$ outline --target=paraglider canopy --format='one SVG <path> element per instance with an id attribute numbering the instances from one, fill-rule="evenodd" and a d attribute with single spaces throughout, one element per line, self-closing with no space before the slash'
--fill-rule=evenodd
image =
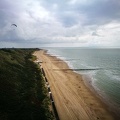
<path id="1" fill-rule="evenodd" d="M 17 25 L 15 24 L 11 24 L 11 26 L 13 26 L 17 27 Z"/>

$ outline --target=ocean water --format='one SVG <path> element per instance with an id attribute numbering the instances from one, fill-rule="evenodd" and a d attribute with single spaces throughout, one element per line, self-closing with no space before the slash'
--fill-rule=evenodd
<path id="1" fill-rule="evenodd" d="M 93 88 L 99 95 L 101 99 L 109 105 L 111 109 L 114 108 L 114 110 L 119 111 L 120 111 L 120 49 L 90 49 L 72 48 L 44 48 L 47 49 L 49 54 L 54 55 L 55 55 L 68 63 L 68 65 L 78 73 L 83 75 L 83 77 L 85 80 L 85 82 L 90 83 L 90 84 Z"/>

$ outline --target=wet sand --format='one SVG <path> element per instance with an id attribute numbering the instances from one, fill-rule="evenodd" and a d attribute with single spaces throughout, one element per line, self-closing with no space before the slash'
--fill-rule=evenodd
<path id="1" fill-rule="evenodd" d="M 95 94 L 96 93 L 91 92 L 89 88 L 85 86 L 84 81 L 82 78 L 82 76 L 74 72 L 70 69 L 70 71 L 68 65 L 63 61 L 59 59 L 54 56 L 49 56 L 51 55 L 46 54 L 46 52 L 42 50 L 34 52 L 34 55 L 37 56 L 38 60 L 43 62 L 41 64 L 44 70 L 45 74 L 46 77 L 49 83 L 53 98 L 60 120 L 115 120 L 114 115 L 108 108 Z"/>

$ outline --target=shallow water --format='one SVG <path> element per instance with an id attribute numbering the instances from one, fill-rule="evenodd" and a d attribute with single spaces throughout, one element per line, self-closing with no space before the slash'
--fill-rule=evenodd
<path id="1" fill-rule="evenodd" d="M 71 48 L 44 48 L 47 49 L 49 54 L 55 55 L 60 58 L 67 62 L 69 66 L 77 72 L 85 76 L 87 76 L 91 79 L 89 79 L 92 86 L 104 100 L 108 104 L 118 110 L 120 109 L 120 49 L 89 49 Z"/>

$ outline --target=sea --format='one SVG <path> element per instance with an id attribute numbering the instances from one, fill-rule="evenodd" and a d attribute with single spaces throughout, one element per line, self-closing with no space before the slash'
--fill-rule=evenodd
<path id="1" fill-rule="evenodd" d="M 100 49 L 94 48 L 76 48 L 70 47 L 72 48 L 67 48 L 63 47 L 65 48 L 44 48 L 49 51 L 47 53 L 51 55 L 54 55 L 63 60 L 68 64 L 70 68 L 74 70 L 76 72 L 82 75 L 86 85 L 87 82 L 88 87 L 92 88 L 91 90 L 95 91 L 98 95 L 102 101 L 109 105 L 109 109 L 114 109 L 114 111 L 119 112 L 120 112 L 120 49 L 112 49 L 105 48 L 107 49 L 99 48 Z"/>

